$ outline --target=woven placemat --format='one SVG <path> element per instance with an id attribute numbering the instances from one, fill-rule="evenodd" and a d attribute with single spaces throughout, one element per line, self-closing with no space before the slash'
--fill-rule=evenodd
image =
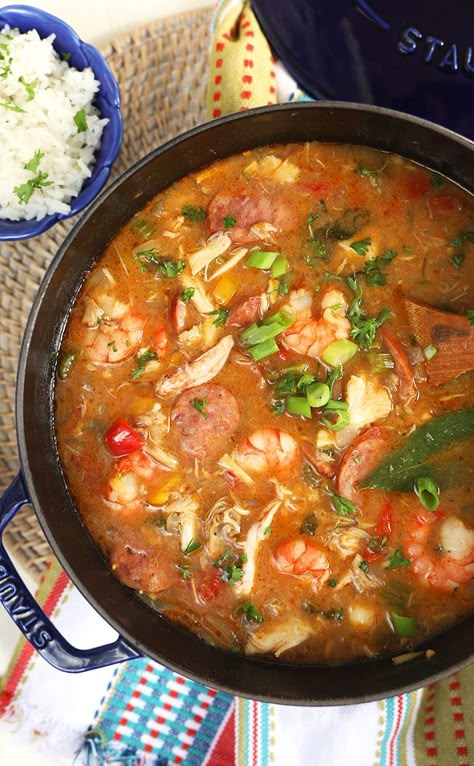
<path id="1" fill-rule="evenodd" d="M 114 168 L 114 177 L 136 160 L 168 139 L 204 121 L 211 9 L 205 8 L 158 21 L 121 36 L 101 48 L 120 86 L 124 124 L 124 138 L 120 154 Z M 76 219 L 69 219 L 36 238 L 17 243 L 0 243 L 0 493 L 4 491 L 18 470 L 14 407 L 17 362 L 21 339 L 31 305 L 44 272 Z M 8 548 L 17 561 L 21 562 L 36 581 L 40 577 L 50 556 L 50 550 L 31 508 L 26 506 L 8 526 L 4 539 Z"/>

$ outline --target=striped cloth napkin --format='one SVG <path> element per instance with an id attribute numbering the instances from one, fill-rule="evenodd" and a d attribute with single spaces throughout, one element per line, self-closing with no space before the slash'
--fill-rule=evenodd
<path id="1" fill-rule="evenodd" d="M 0 740 L 9 743 L 6 751 L 0 752 L 0 764 L 13 762 L 16 746 L 29 742 L 34 750 L 43 752 L 51 766 L 170 766 L 177 763 L 186 766 L 338 766 L 347 763 L 351 766 L 474 766 L 474 666 L 424 689 L 377 702 L 339 707 L 299 708 L 240 699 L 189 680 L 146 658 L 77 675 L 62 673 L 51 667 L 21 638 L 8 673 L 0 682 Z M 306 98 L 274 58 L 247 2 L 226 0 L 218 5 L 214 16 L 208 102 L 209 118 L 263 104 Z M 74 644 L 86 637 L 87 646 L 99 646 L 114 639 L 113 631 L 83 598 L 54 559 L 37 593 L 37 599 L 65 636 Z"/>
<path id="2" fill-rule="evenodd" d="M 349 762 L 353 766 L 465 766 L 474 765 L 474 667 L 425 689 L 377 702 L 337 707 L 301 708 L 249 701 L 209 688 L 174 673 L 146 657 L 74 676 L 53 669 L 24 640 L 20 640 L 11 666 L 0 689 L 0 742 L 9 741 L 9 750 L 0 753 L 0 764 L 12 763 L 16 746 L 30 742 L 33 749 L 44 753 L 50 766 L 167 766 L 182 764 L 186 766 L 336 766 Z M 36 598 L 66 637 L 76 644 L 85 640 L 88 647 L 113 641 L 114 632 L 76 590 L 55 560 L 45 576 Z"/>

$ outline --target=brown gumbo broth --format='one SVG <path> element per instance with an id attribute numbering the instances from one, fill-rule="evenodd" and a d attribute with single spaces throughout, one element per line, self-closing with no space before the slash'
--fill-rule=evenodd
<path id="1" fill-rule="evenodd" d="M 113 240 L 86 279 L 64 334 L 56 388 L 56 427 L 60 457 L 70 491 L 88 529 L 118 577 L 154 607 L 215 645 L 246 654 L 264 654 L 298 662 L 337 662 L 408 649 L 467 614 L 473 605 L 474 535 L 471 453 L 473 442 L 474 205 L 471 197 L 442 177 L 401 158 L 365 148 L 317 143 L 264 147 L 222 160 L 181 180 L 154 198 Z"/>

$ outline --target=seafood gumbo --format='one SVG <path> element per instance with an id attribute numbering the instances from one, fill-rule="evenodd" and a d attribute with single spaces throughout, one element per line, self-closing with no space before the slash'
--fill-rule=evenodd
<path id="1" fill-rule="evenodd" d="M 291 662 L 342 662 L 389 653 L 404 653 L 472 611 L 474 592 L 474 512 L 472 454 L 474 434 L 474 205 L 471 197 L 443 177 L 399 157 L 366 148 L 313 142 L 260 148 L 216 162 L 163 190 L 114 238 L 86 278 L 67 324 L 57 365 L 56 426 L 59 455 L 71 495 L 87 527 L 117 577 L 155 609 L 214 645 L 243 654 L 278 657 Z"/>

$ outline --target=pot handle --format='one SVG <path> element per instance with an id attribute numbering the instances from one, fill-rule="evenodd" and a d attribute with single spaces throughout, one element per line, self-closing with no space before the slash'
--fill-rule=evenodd
<path id="1" fill-rule="evenodd" d="M 115 642 L 98 647 L 84 650 L 73 647 L 57 630 L 32 596 L 16 570 L 3 544 L 2 536 L 5 528 L 22 506 L 30 502 L 22 474 L 20 471 L 11 484 L 0 499 L 0 602 L 25 637 L 47 662 L 59 670 L 75 673 L 102 667 L 141 656 L 135 649 L 129 646 L 120 635 Z"/>

